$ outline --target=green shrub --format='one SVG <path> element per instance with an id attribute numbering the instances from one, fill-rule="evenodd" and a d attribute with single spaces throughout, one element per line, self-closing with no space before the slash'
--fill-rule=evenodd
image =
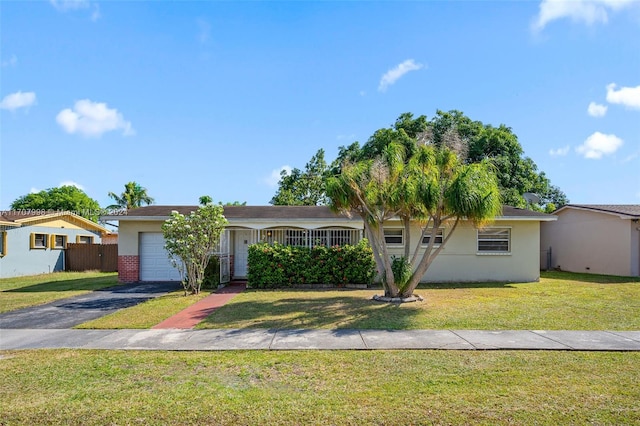
<path id="1" fill-rule="evenodd" d="M 410 264 L 407 259 L 403 256 L 393 256 L 391 268 L 394 276 L 395 282 L 400 288 L 403 288 L 410 278 L 412 274 L 412 268 Z"/>
<path id="2" fill-rule="evenodd" d="M 209 288 L 216 289 L 220 282 L 220 267 L 219 258 L 213 255 L 209 260 L 205 270 L 204 275 L 202 286 L 205 288 Z"/>
<path id="3" fill-rule="evenodd" d="M 367 240 L 363 240 L 356 245 L 325 247 L 327 246 L 302 247 L 263 243 L 254 244 L 249 247 L 248 262 L 248 284 L 255 288 L 278 288 L 289 287 L 299 284 L 332 284 L 338 286 L 343 286 L 350 283 L 359 284 L 370 284 L 375 276 L 375 265 L 372 252 Z"/>

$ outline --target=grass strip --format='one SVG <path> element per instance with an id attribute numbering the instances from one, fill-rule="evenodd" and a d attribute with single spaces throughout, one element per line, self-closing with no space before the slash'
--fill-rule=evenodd
<path id="1" fill-rule="evenodd" d="M 315 424 L 353 425 L 360 424 L 396 425 L 409 424 L 640 424 L 640 353 L 533 351 L 305 351 L 291 352 L 269 351 L 204 352 L 35 350 L 0 353 L 0 422 L 4 424 L 259 424 L 282 425 Z"/>
<path id="2" fill-rule="evenodd" d="M 117 273 L 107 273 L 92 271 L 85 272 L 57 272 L 49 274 L 0 279 L 0 313 L 6 312 L 26 307 L 39 305 L 65 298 L 80 295 L 104 288 L 118 285 Z"/>

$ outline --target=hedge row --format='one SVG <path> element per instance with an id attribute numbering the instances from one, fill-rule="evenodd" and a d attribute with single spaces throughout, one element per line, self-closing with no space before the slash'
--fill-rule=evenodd
<path id="1" fill-rule="evenodd" d="M 357 245 L 335 246 L 331 247 L 321 246 L 311 247 L 287 246 L 279 244 L 258 243 L 250 246 L 248 256 L 248 284 L 254 288 L 284 288 L 302 284 L 331 284 L 342 287 L 346 284 L 369 284 L 374 280 L 376 268 L 372 252 L 367 240 L 362 239 Z"/>

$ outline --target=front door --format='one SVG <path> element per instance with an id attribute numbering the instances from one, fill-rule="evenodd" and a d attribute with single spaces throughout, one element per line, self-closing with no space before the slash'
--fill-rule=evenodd
<path id="1" fill-rule="evenodd" d="M 234 278 L 246 278 L 248 267 L 248 247 L 251 242 L 252 231 L 248 230 L 235 230 L 234 271 Z"/>

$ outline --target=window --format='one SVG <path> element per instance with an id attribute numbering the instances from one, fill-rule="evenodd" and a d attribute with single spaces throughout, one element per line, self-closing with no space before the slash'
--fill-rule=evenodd
<path id="1" fill-rule="evenodd" d="M 0 257 L 5 256 L 7 253 L 7 235 L 6 231 L 0 231 Z"/>
<path id="2" fill-rule="evenodd" d="M 384 237 L 385 241 L 387 244 L 396 245 L 402 245 L 403 243 L 403 229 L 384 229 Z"/>
<path id="3" fill-rule="evenodd" d="M 66 248 L 67 240 L 67 236 L 65 235 L 51 235 L 51 242 L 50 247 L 53 249 L 64 249 Z"/>
<path id="4" fill-rule="evenodd" d="M 437 246 L 442 244 L 443 242 L 444 230 L 442 229 L 438 229 L 436 234 L 435 239 L 434 245 Z M 430 241 L 432 229 L 428 229 L 427 234 L 423 236 L 422 243 L 422 245 L 428 245 Z"/>
<path id="5" fill-rule="evenodd" d="M 46 249 L 47 247 L 47 234 L 35 233 L 31 233 L 30 240 L 30 248 L 33 249 Z"/>
<path id="6" fill-rule="evenodd" d="M 76 242 L 82 244 L 93 244 L 93 236 L 78 235 L 77 237 L 76 235 Z"/>
<path id="7" fill-rule="evenodd" d="M 506 228 L 488 228 L 479 230 L 477 236 L 478 252 L 487 253 L 506 253 L 510 252 L 510 229 Z"/>

